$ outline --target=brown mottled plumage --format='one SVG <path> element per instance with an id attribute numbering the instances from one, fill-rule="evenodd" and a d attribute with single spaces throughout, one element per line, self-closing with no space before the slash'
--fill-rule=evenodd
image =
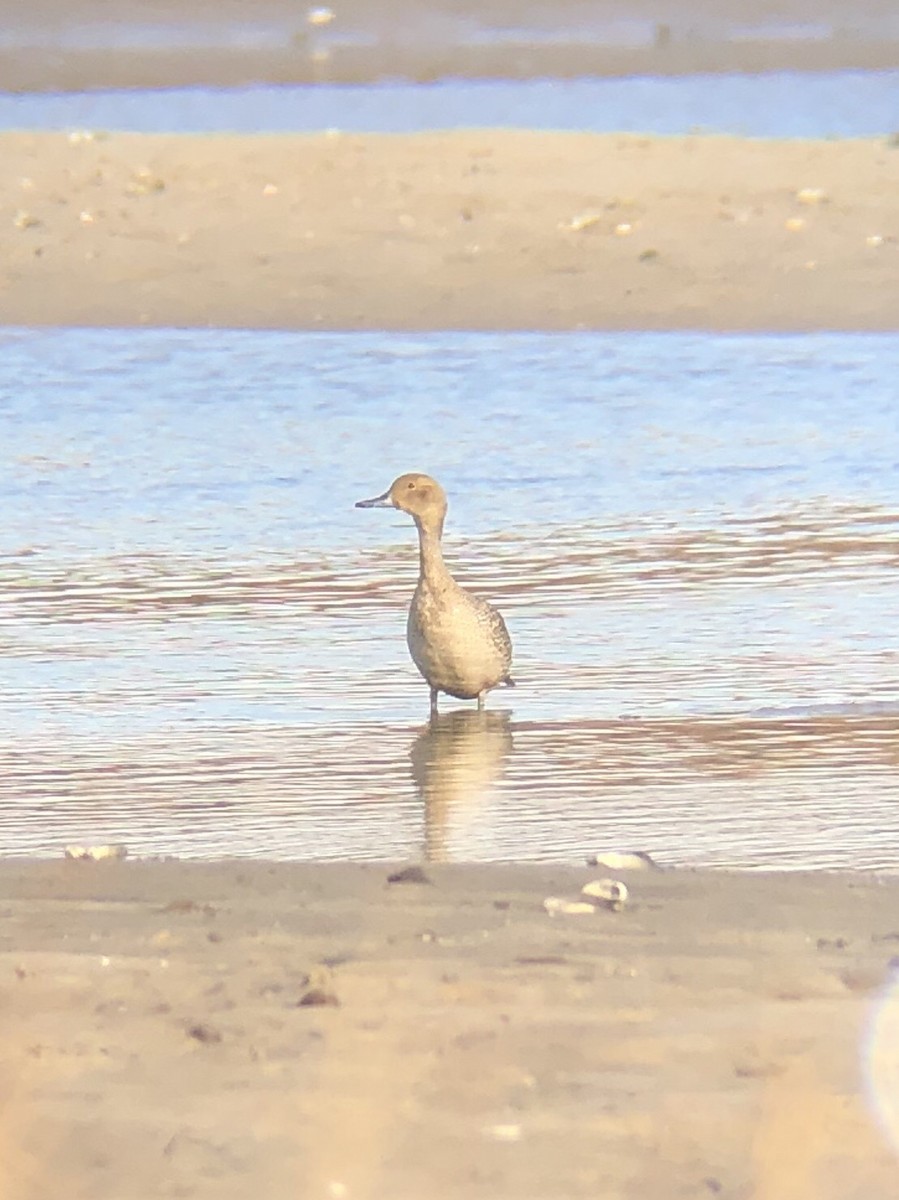
<path id="1" fill-rule="evenodd" d="M 514 686 L 510 676 L 512 644 L 502 617 L 490 604 L 460 587 L 449 572 L 442 555 L 441 540 L 447 503 L 444 491 L 434 479 L 424 474 L 405 474 L 396 479 L 386 493 L 373 499 L 358 502 L 356 507 L 394 507 L 412 515 L 419 532 L 420 574 L 407 619 L 407 641 L 414 663 L 431 688 L 431 712 L 436 712 L 439 691 L 461 699 L 477 698 L 480 709 L 487 691 L 499 685 Z"/>

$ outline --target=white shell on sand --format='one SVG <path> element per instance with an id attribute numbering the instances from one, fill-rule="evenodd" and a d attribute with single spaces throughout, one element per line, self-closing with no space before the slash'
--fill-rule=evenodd
<path id="1" fill-rule="evenodd" d="M 800 204 L 812 206 L 827 202 L 829 198 L 825 191 L 820 188 L 802 188 L 796 194 L 796 199 Z"/>
<path id="2" fill-rule="evenodd" d="M 594 212 L 585 212 L 574 216 L 568 220 L 559 223 L 559 228 L 567 231 L 576 232 L 580 232 L 593 226 L 602 220 L 601 214 Z"/>
<path id="3" fill-rule="evenodd" d="M 581 890 L 583 895 L 590 897 L 593 901 L 610 908 L 614 911 L 620 911 L 628 901 L 628 889 L 623 882 L 605 878 L 588 882 Z"/>
<path id="4" fill-rule="evenodd" d="M 42 221 L 26 210 L 18 210 L 13 217 L 13 225 L 20 230 L 24 230 L 42 225 Z"/>
<path id="5" fill-rule="evenodd" d="M 595 912 L 597 907 L 593 904 L 580 901 L 570 901 L 557 897 L 547 897 L 543 903 L 545 909 L 550 916 L 563 915 L 587 915 Z"/>
<path id="6" fill-rule="evenodd" d="M 126 857 L 128 853 L 127 845 L 122 844 L 108 844 L 104 845 L 90 846 L 70 845 L 65 847 L 65 857 L 74 860 L 83 860 L 99 861 L 109 859 L 121 859 Z"/>
<path id="7" fill-rule="evenodd" d="M 605 851 L 595 853 L 587 858 L 588 865 L 604 866 L 612 870 L 636 870 L 659 869 L 657 864 L 648 853 L 640 851 L 629 852 Z"/>

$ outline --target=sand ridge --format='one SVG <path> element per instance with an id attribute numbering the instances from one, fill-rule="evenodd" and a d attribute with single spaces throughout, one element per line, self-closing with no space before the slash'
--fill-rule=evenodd
<path id="1" fill-rule="evenodd" d="M 0 190 L 0 321 L 10 324 L 205 326 L 296 329 L 560 329 L 699 328 L 734 330 L 896 329 L 899 318 L 899 149 L 888 139 L 845 141 L 763 141 L 721 136 L 662 137 L 509 131 L 459 132 L 411 135 L 179 136 L 122 134 L 7 133 L 0 136 L 5 171 Z"/>

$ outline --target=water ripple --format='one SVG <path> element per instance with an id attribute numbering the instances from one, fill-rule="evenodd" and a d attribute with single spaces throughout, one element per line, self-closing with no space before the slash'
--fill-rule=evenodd
<path id="1" fill-rule="evenodd" d="M 698 335 L 336 335 L 0 330 L 0 435 L 8 452 L 0 478 L 0 656 L 0 846 L 7 853 L 56 853 L 65 841 L 126 841 L 136 853 L 310 857 L 576 858 L 601 846 L 647 848 L 668 863 L 899 869 L 895 782 L 899 704 L 899 429 L 894 418 L 899 339 L 881 336 L 705 337 Z M 448 704 L 435 727 L 422 726 L 428 695 L 406 655 L 403 623 L 418 564 L 412 525 L 396 513 L 359 513 L 352 502 L 385 487 L 394 473 L 423 465 L 438 474 L 452 496 L 446 552 L 461 580 L 502 604 L 516 643 L 516 690 L 493 694 L 486 714 Z"/>

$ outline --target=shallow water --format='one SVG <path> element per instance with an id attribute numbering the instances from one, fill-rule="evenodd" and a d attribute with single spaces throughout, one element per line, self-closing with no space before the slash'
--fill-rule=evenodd
<path id="1" fill-rule="evenodd" d="M 786 72 L 756 75 L 694 75 L 671 78 L 647 77 L 476 81 L 446 80 L 430 85 L 391 82 L 354 86 L 269 86 L 18 95 L 0 93 L 0 129 L 88 129 L 201 133 L 313 132 L 335 127 L 348 132 L 414 132 L 440 129 L 510 127 L 544 130 L 625 131 L 655 134 L 681 134 L 696 130 L 759 137 L 869 137 L 887 135 L 899 130 L 899 71 L 857 72 L 811 73 Z"/>
<path id="2" fill-rule="evenodd" d="M 349 334 L 8 330 L 0 335 L 0 435 L 7 454 L 0 482 L 0 654 L 0 853 L 56 853 L 65 842 L 125 841 L 135 853 L 308 857 L 575 858 L 598 848 L 645 848 L 667 863 L 899 868 L 899 587 L 898 337 L 894 335 L 726 336 L 667 334 Z M 412 526 L 398 514 L 353 509 L 404 469 L 430 469 L 451 493 L 447 554 L 461 579 L 501 604 L 515 639 L 517 689 L 492 693 L 486 715 L 451 700 L 434 729 L 426 728 L 427 691 L 406 657 L 403 616 L 417 569 Z"/>

